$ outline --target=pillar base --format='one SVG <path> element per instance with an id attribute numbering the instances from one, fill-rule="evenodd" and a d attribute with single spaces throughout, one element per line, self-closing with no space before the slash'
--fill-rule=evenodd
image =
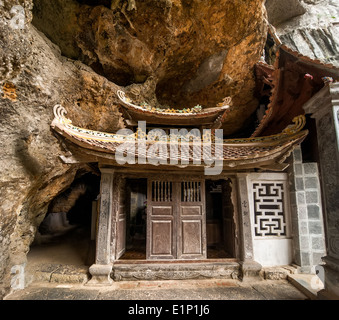
<path id="1" fill-rule="evenodd" d="M 242 281 L 247 280 L 262 280 L 262 277 L 260 276 L 260 272 L 262 268 L 262 265 L 257 262 L 253 260 L 245 260 L 247 261 L 242 261 L 240 262 L 241 278 Z"/>
<path id="2" fill-rule="evenodd" d="M 89 271 L 92 276 L 92 278 L 88 281 L 86 285 L 91 286 L 106 286 L 110 285 L 114 282 L 113 281 L 110 276 L 111 274 L 112 269 L 112 265 L 107 265 L 93 264 L 89 269 Z"/>

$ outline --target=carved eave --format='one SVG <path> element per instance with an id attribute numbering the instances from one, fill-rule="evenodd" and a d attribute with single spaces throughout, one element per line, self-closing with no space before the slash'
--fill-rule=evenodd
<path id="1" fill-rule="evenodd" d="M 228 139 L 222 140 L 222 158 L 224 170 L 232 170 L 251 169 L 258 168 L 276 170 L 283 170 L 286 166 L 283 162 L 289 155 L 293 149 L 303 141 L 308 132 L 302 129 L 305 124 L 305 117 L 301 116 L 293 120 L 295 124 L 288 127 L 279 134 L 266 137 L 249 138 L 241 139 Z M 115 158 L 115 154 L 118 147 L 124 144 L 125 147 L 135 151 L 136 158 L 144 155 L 138 153 L 138 140 L 135 133 L 127 136 L 83 129 L 72 125 L 71 121 L 65 117 L 66 111 L 60 106 L 55 106 L 55 117 L 51 126 L 59 135 L 67 145 L 68 149 L 72 152 L 73 156 L 83 162 L 98 162 L 107 164 L 118 165 Z M 206 160 L 214 160 L 216 145 L 212 142 L 212 152 L 211 159 L 202 157 L 197 165 L 196 156 L 194 152 L 195 143 L 178 143 L 179 149 L 175 159 L 170 152 L 171 148 L 171 141 L 168 136 L 167 140 L 160 142 L 146 136 L 145 139 L 145 149 L 147 153 L 152 146 L 161 144 L 166 152 L 162 155 L 158 155 L 154 160 L 167 160 L 166 164 L 162 164 L 161 167 L 171 168 L 186 167 L 192 169 L 204 168 Z M 183 166 L 181 160 L 182 149 L 184 146 L 189 148 L 188 158 L 189 164 Z M 152 165 L 126 164 L 123 166 L 146 167 L 155 167 Z M 177 160 L 177 163 L 173 165 L 173 160 Z"/>
<path id="2" fill-rule="evenodd" d="M 136 126 L 138 121 L 146 121 L 147 124 L 156 125 L 181 126 L 192 127 L 192 126 L 199 127 L 206 127 L 214 129 L 220 128 L 225 119 L 230 107 L 230 98 L 225 100 L 223 104 L 219 107 L 203 109 L 197 112 L 180 112 L 176 110 L 172 112 L 164 112 L 163 108 L 161 112 L 155 108 L 149 110 L 145 107 L 140 106 L 133 104 L 129 98 L 127 98 L 124 92 L 119 90 L 117 94 L 120 100 L 121 108 L 121 113 L 122 111 L 127 126 Z"/>
<path id="3" fill-rule="evenodd" d="M 259 98 L 263 96 L 269 96 L 271 95 L 271 91 L 273 87 L 273 81 L 274 77 L 273 76 L 275 69 L 274 67 L 266 63 L 267 62 L 259 61 L 255 66 L 256 91 L 256 93 L 258 97 Z"/>

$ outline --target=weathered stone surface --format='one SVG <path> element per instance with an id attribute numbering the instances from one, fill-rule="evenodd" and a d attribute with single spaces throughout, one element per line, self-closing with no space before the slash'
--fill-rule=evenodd
<path id="1" fill-rule="evenodd" d="M 50 130 L 53 105 L 60 103 L 67 109 L 69 118 L 77 125 L 91 129 L 112 132 L 122 127 L 122 120 L 117 108 L 117 98 L 115 92 L 121 85 L 133 97 L 180 107 L 198 104 L 214 106 L 226 96 L 232 96 L 233 104 L 229 118 L 225 124 L 225 134 L 231 134 L 241 129 L 258 105 L 253 93 L 255 88 L 253 66 L 260 58 L 266 38 L 266 15 L 262 0 L 239 1 L 229 0 L 190 1 L 170 0 L 160 0 L 135 1 L 136 7 L 131 6 L 132 1 L 115 1 L 113 7 L 111 1 L 99 0 L 99 6 L 88 0 L 63 0 L 51 1 L 35 0 L 32 14 L 33 0 L 0 0 L 0 134 L 1 138 L 0 165 L 0 298 L 10 287 L 10 271 L 13 266 L 24 266 L 29 248 L 52 200 L 70 186 L 75 177 L 91 170 L 86 166 L 79 164 L 65 165 L 57 157 L 67 154 Z M 321 2 L 308 0 L 307 13 L 279 26 L 278 31 L 284 41 L 303 53 L 333 61 L 339 56 L 337 27 L 333 23 L 338 18 L 336 1 Z M 298 200 L 305 202 L 305 193 L 299 195 Z M 50 40 L 37 30 L 34 26 L 47 35 Z M 310 31 L 305 29 L 305 25 L 312 27 Z M 323 43 L 319 50 L 315 44 Z"/>
<path id="2" fill-rule="evenodd" d="M 233 263 L 215 263 L 207 262 L 205 263 L 195 263 L 191 264 L 187 263 L 179 264 L 123 264 L 114 264 L 113 269 L 112 276 L 115 281 L 124 281 L 147 280 L 177 280 L 200 279 L 238 279 L 239 275 L 240 275 L 239 264 L 235 262 Z"/>
<path id="3" fill-rule="evenodd" d="M 106 286 L 111 285 L 113 281 L 112 280 L 110 276 L 112 270 L 112 266 L 110 265 L 105 265 L 93 264 L 89 269 L 90 275 L 91 273 L 91 278 L 87 285 L 92 286 Z"/>
<path id="4" fill-rule="evenodd" d="M 65 265 L 57 264 L 59 265 L 51 264 L 44 265 L 40 265 L 38 270 L 31 271 L 33 274 L 27 274 L 30 282 L 38 283 L 42 282 L 49 283 L 84 283 L 88 281 L 88 269 L 79 267 L 80 266 Z"/>
<path id="5" fill-rule="evenodd" d="M 75 177 L 90 170 L 87 166 L 76 164 L 63 164 L 58 157 L 67 153 L 50 131 L 54 104 L 63 104 L 75 125 L 103 131 L 113 132 L 122 127 L 122 118 L 116 106 L 118 101 L 115 93 L 120 85 L 128 85 L 126 89 L 133 97 L 140 95 L 140 99 L 175 104 L 180 107 L 199 103 L 208 106 L 214 106 L 230 94 L 233 98 L 234 112 L 226 127 L 229 134 L 239 129 L 250 114 L 255 110 L 257 103 L 253 96 L 254 84 L 253 66 L 261 56 L 266 36 L 265 12 L 262 0 L 240 1 L 168 1 L 136 1 L 136 10 L 121 1 L 111 8 L 110 1 L 100 1 L 100 5 L 91 5 L 91 1 L 60 0 L 56 1 L 35 0 L 33 9 L 33 0 L 2 0 L 0 4 L 0 80 L 1 96 L 0 101 L 2 146 L 0 156 L 0 191 L 1 195 L 0 230 L 1 247 L 0 254 L 0 277 L 1 287 L 8 288 L 10 284 L 10 270 L 13 265 L 24 265 L 29 248 L 52 200 L 70 186 Z M 52 41 L 39 32 L 33 25 L 45 33 Z"/>
<path id="6" fill-rule="evenodd" d="M 123 2 L 112 10 L 109 5 L 94 6 L 84 5 L 89 1 L 61 0 L 54 1 L 36 0 L 33 23 L 55 43 L 59 45 L 63 54 L 71 58 L 80 60 L 111 81 L 122 86 L 132 85 L 131 93 L 140 99 L 175 107 L 191 107 L 197 104 L 212 108 L 227 96 L 232 96 L 234 109 L 225 125 L 225 134 L 230 134 L 242 127 L 245 120 L 256 110 L 257 102 L 253 95 L 254 86 L 253 67 L 261 56 L 266 36 L 265 12 L 262 0 L 241 1 L 217 0 L 202 1 L 156 0 L 136 1 L 136 10 L 127 11 L 127 2 Z M 147 91 L 146 96 L 140 95 L 148 82 L 154 90 Z"/>
<path id="7" fill-rule="evenodd" d="M 339 107 L 338 103 L 339 91 L 339 87 L 337 83 L 333 83 L 326 86 L 313 97 L 304 107 L 305 112 L 313 115 L 316 120 L 318 144 L 319 148 L 321 181 L 323 186 L 324 194 L 323 196 L 325 205 L 326 228 L 327 245 L 326 256 L 321 258 L 325 263 L 324 267 L 325 273 L 325 287 L 323 292 L 319 293 L 320 298 L 333 299 L 338 299 L 339 295 L 338 275 L 339 269 L 339 239 L 338 235 L 339 219 L 339 206 L 338 193 L 339 171 L 338 134 L 338 113 Z M 315 233 L 319 233 L 319 227 L 315 222 L 312 228 Z M 321 256 L 317 253 L 314 258 L 320 261 Z M 324 102 L 319 105 L 319 101 Z"/>
<path id="8" fill-rule="evenodd" d="M 339 66 L 339 29 L 338 25 L 339 19 L 339 5 L 337 0 L 325 0 L 323 1 L 313 0 L 304 1 L 303 7 L 307 10 L 304 14 L 292 18 L 277 25 L 277 31 L 282 42 L 302 54 L 314 59 L 319 59 L 325 62 Z"/>
<path id="9" fill-rule="evenodd" d="M 297 198 L 299 193 L 303 193 L 303 202 L 296 201 L 291 207 L 293 234 L 293 240 L 294 262 L 300 266 L 300 271 L 304 273 L 309 273 L 314 272 L 314 269 L 321 261 L 319 257 L 325 255 L 325 242 L 324 225 L 322 217 L 321 192 L 319 183 L 318 168 L 318 163 L 303 163 L 300 147 L 293 151 L 292 155 L 289 159 L 291 164 L 295 164 L 289 167 L 289 173 L 291 184 L 290 193 L 291 199 Z M 304 181 L 302 188 L 298 188 L 298 180 L 300 179 Z M 296 165 L 301 163 L 302 167 L 298 168 Z"/>
<path id="10" fill-rule="evenodd" d="M 37 228 L 45 216 L 48 206 L 54 197 L 66 189 L 72 182 L 77 172 L 81 174 L 90 170 L 86 167 L 81 165 L 65 165 L 57 157 L 66 153 L 51 132 L 50 125 L 53 118 L 52 106 L 61 102 L 69 111 L 70 117 L 78 120 L 80 124 L 108 130 L 121 127 L 120 116 L 112 100 L 116 86 L 80 63 L 69 60 L 61 56 L 58 48 L 29 24 L 31 1 L 1 1 L 0 6 L 0 64 L 1 80 L 0 117 L 1 127 L 0 132 L 2 143 L 0 155 L 0 237 L 2 246 L 0 252 L 0 286 L 8 289 L 10 269 L 12 265 L 22 265 L 26 260 L 26 255 L 34 238 Z M 8 12 L 16 5 L 20 5 L 25 8 L 24 24 L 11 25 L 11 21 L 15 15 Z M 87 101 L 83 105 L 84 112 L 79 112 L 83 101 Z M 5 91 L 5 87 L 11 87 L 11 94 Z"/>
<path id="11" fill-rule="evenodd" d="M 283 280 L 287 279 L 288 275 L 295 273 L 296 271 L 297 270 L 292 267 L 288 266 L 284 267 L 276 267 L 264 268 L 261 272 L 262 275 L 265 280 Z"/>
<path id="12" fill-rule="evenodd" d="M 306 10 L 301 1 L 297 0 L 287 0 L 283 1 L 279 0 L 266 0 L 265 6 L 266 6 L 268 17 L 269 22 L 274 26 L 278 25 L 283 22 L 297 16 L 304 14 Z"/>
<path id="13" fill-rule="evenodd" d="M 140 281 L 132 283 L 120 282 L 108 288 L 85 288 L 80 285 L 74 285 L 71 287 L 61 287 L 56 285 L 33 287 L 19 291 L 7 296 L 4 300 L 117 300 L 116 305 L 120 310 L 123 303 L 126 307 L 126 311 L 129 306 L 135 306 L 136 300 L 173 300 L 173 302 L 183 300 L 215 300 L 217 301 L 230 300 L 304 300 L 308 297 L 302 293 L 286 280 L 281 280 L 277 281 L 271 280 L 257 282 L 244 284 L 234 280 L 205 280 L 167 281 Z M 220 304 L 220 313 L 225 310 L 224 305 Z M 153 306 L 151 301 L 148 306 Z"/>

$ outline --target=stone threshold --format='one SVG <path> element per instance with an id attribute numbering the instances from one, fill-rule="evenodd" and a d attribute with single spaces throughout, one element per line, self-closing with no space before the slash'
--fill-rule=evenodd
<path id="1" fill-rule="evenodd" d="M 128 281 L 151 280 L 178 280 L 201 279 L 238 279 L 240 275 L 240 263 L 235 259 L 215 259 L 211 260 L 165 260 L 161 261 L 147 260 L 123 260 L 117 261 L 113 264 L 111 276 L 114 281 Z"/>
<path id="2" fill-rule="evenodd" d="M 232 258 L 221 258 L 219 259 L 196 259 L 178 260 L 180 259 L 169 260 L 165 259 L 161 260 L 153 260 L 137 259 L 133 260 L 133 259 L 124 260 L 122 259 L 114 261 L 113 266 L 115 265 L 136 264 L 184 264 L 191 263 L 189 264 L 201 263 L 205 263 L 203 264 L 210 263 L 238 263 L 238 259 Z"/>
<path id="3" fill-rule="evenodd" d="M 121 260 L 115 261 L 112 266 L 111 278 L 118 282 L 122 281 L 163 280 L 205 280 L 210 279 L 241 280 L 241 265 L 237 259 L 208 259 L 206 260 Z M 32 272 L 32 270 L 26 276 L 27 283 L 42 283 L 84 284 L 89 281 L 90 277 L 87 266 L 80 266 L 56 264 L 42 264 Z M 260 272 L 260 278 L 263 280 L 288 280 L 298 288 L 298 283 L 292 280 L 298 273 L 297 269 L 293 266 L 280 266 L 276 267 L 264 267 Z M 314 298 L 314 291 L 311 296 Z"/>
<path id="4" fill-rule="evenodd" d="M 35 270 L 28 270 L 26 277 L 26 284 L 37 283 L 58 283 L 79 284 L 83 284 L 89 281 L 89 276 L 88 267 L 84 266 L 56 264 L 42 264 L 37 266 Z"/>

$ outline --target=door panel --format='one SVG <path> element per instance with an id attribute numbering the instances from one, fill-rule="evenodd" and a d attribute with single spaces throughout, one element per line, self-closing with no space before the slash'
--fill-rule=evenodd
<path id="1" fill-rule="evenodd" d="M 178 223 L 178 259 L 206 259 L 206 224 L 204 200 L 205 198 L 205 183 L 202 181 L 184 181 L 179 183 L 180 187 L 180 201 L 178 204 L 179 208 Z"/>
<path id="2" fill-rule="evenodd" d="M 117 246 L 116 259 L 118 259 L 125 253 L 126 249 L 126 215 L 124 214 L 120 214 L 118 215 L 117 228 Z"/>
<path id="3" fill-rule="evenodd" d="M 182 230 L 182 255 L 202 255 L 203 251 L 202 244 L 202 224 L 201 220 L 182 220 L 181 228 Z"/>
<path id="4" fill-rule="evenodd" d="M 147 212 L 147 238 L 146 255 L 147 259 L 175 259 L 176 255 L 176 246 L 175 242 L 176 234 L 174 226 L 175 224 L 175 208 L 173 198 L 173 182 L 169 181 L 164 181 L 148 180 L 148 194 L 149 196 L 147 201 L 148 205 Z"/>
<path id="5" fill-rule="evenodd" d="M 223 213 L 223 238 L 225 251 L 229 253 L 233 258 L 235 255 L 235 230 L 233 217 L 234 211 L 233 205 L 231 199 L 231 194 L 232 190 L 229 181 L 223 181 L 222 183 L 223 201 L 222 199 Z"/>
<path id="6" fill-rule="evenodd" d="M 116 191 L 114 195 L 113 208 L 114 211 L 117 212 L 117 224 L 116 228 L 117 236 L 116 251 L 116 255 L 115 259 L 117 260 L 125 253 L 126 249 L 126 217 L 125 196 L 126 192 L 125 187 L 125 179 L 118 179 L 115 181 L 116 187 Z"/>
<path id="7" fill-rule="evenodd" d="M 185 181 L 181 182 L 171 181 L 163 181 L 149 180 L 148 185 L 148 194 L 152 196 L 148 200 L 148 214 L 147 221 L 148 225 L 147 242 L 147 259 L 202 259 L 206 258 L 206 230 L 204 197 L 204 185 L 203 181 Z"/>
<path id="8" fill-rule="evenodd" d="M 201 206 L 181 206 L 181 215 L 200 215 L 202 214 L 201 210 Z"/>
<path id="9" fill-rule="evenodd" d="M 173 238 L 172 236 L 173 232 L 173 220 L 161 220 L 159 221 L 153 220 L 151 226 L 151 245 L 152 243 L 151 252 L 151 257 L 164 257 L 169 258 L 167 257 L 174 258 L 173 249 L 173 242 L 172 244 Z"/>
<path id="10" fill-rule="evenodd" d="M 152 206 L 152 215 L 163 215 L 168 216 L 173 215 L 173 210 L 172 206 Z"/>

